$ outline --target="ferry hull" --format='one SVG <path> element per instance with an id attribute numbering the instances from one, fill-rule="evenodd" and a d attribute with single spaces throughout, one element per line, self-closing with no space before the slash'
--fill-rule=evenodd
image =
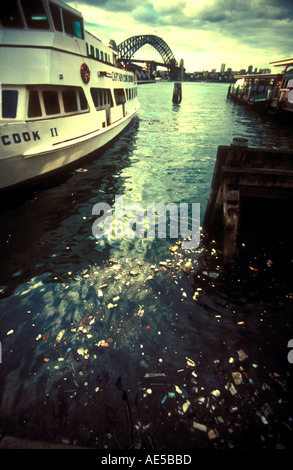
<path id="1" fill-rule="evenodd" d="M 43 151 L 31 154 L 11 156 L 1 160 L 0 187 L 1 192 L 11 189 L 28 186 L 39 181 L 47 176 L 51 176 L 69 167 L 77 165 L 83 159 L 97 151 L 102 149 L 108 145 L 120 135 L 130 124 L 135 114 L 135 112 L 99 133 L 80 142 L 66 145 L 62 149 Z"/>

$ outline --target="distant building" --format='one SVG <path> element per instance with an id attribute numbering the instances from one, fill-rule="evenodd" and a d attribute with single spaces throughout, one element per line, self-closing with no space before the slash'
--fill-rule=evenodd
<path id="1" fill-rule="evenodd" d="M 223 63 L 221 66 L 221 68 L 220 73 L 224 73 L 225 71 L 226 64 Z"/>
<path id="2" fill-rule="evenodd" d="M 251 65 L 248 67 L 248 71 L 246 71 L 250 74 L 251 74 L 253 69 L 253 65 Z"/>

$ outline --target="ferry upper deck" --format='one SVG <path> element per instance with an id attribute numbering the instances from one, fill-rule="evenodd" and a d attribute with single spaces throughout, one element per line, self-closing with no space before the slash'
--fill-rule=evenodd
<path id="1" fill-rule="evenodd" d="M 0 3 L 0 47 L 28 47 L 49 48 L 83 56 L 88 57 L 101 62 L 117 66 L 117 52 L 111 47 L 105 44 L 99 39 L 84 29 L 84 22 L 82 14 L 70 6 L 59 0 L 11 0 Z"/>

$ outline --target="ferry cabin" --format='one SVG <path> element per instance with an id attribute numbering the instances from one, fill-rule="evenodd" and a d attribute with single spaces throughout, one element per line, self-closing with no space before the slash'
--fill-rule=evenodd
<path id="1" fill-rule="evenodd" d="M 82 14 L 59 0 L 11 0 L 0 3 L 0 83 L 0 189 L 8 184 L 13 185 L 61 167 L 81 158 L 106 144 L 115 137 L 127 126 L 139 107 L 136 78 L 134 74 L 118 67 L 117 54 L 114 41 L 107 45 L 84 29 L 84 23 Z"/>
<path id="2" fill-rule="evenodd" d="M 268 98 L 274 96 L 278 87 L 280 83 L 281 75 L 279 74 L 251 74 L 247 75 L 235 75 L 236 82 L 229 90 L 229 96 L 233 99 L 239 100 L 241 102 L 251 105 L 261 104 L 265 104 Z"/>
<path id="3" fill-rule="evenodd" d="M 271 101 L 270 105 L 271 109 L 275 112 L 286 112 L 292 115 L 293 111 L 293 58 L 277 61 L 269 63 L 277 67 L 282 67 L 283 69 L 281 75 L 280 85 L 278 91 Z"/>

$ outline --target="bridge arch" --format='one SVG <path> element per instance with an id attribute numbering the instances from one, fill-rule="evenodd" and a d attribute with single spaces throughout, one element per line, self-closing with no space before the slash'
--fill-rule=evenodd
<path id="1" fill-rule="evenodd" d="M 172 51 L 165 41 L 161 38 L 155 35 L 140 35 L 131 37 L 122 42 L 117 48 L 119 53 L 122 60 L 130 60 L 137 50 L 138 50 L 145 45 L 148 44 L 154 47 L 158 51 L 162 58 L 164 63 L 166 66 L 170 65 L 175 66 L 179 66 Z"/>

